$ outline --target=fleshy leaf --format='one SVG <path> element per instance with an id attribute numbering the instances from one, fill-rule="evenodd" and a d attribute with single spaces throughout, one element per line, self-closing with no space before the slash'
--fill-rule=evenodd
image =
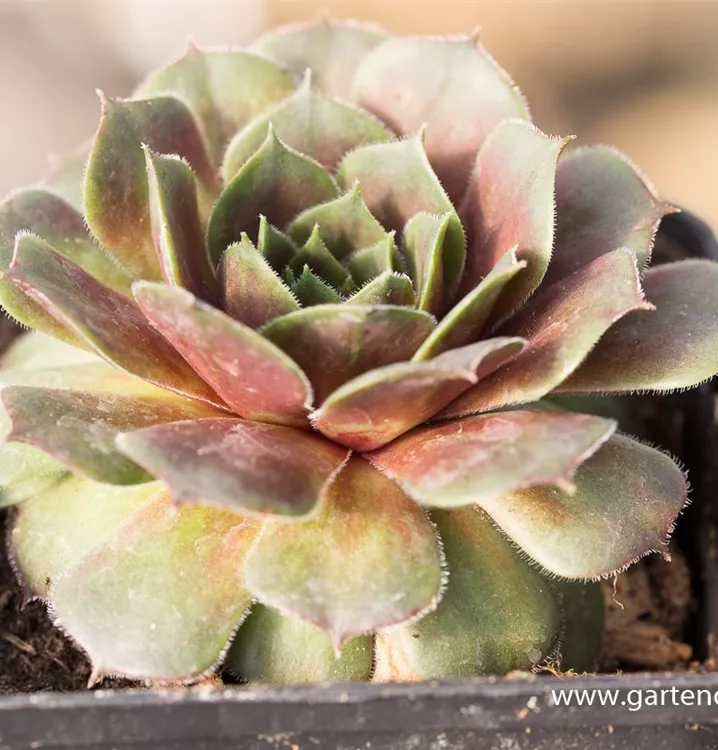
<path id="1" fill-rule="evenodd" d="M 282 426 L 232 419 L 204 419 L 156 426 L 118 436 L 117 444 L 124 453 L 169 485 L 173 498 L 179 502 L 200 502 L 226 506 L 252 514 L 290 517 L 307 515 L 318 509 L 333 475 L 340 469 L 347 457 L 347 451 L 310 432 Z"/>
<path id="2" fill-rule="evenodd" d="M 338 191 L 332 177 L 317 162 L 290 149 L 277 137 L 270 124 L 264 143 L 242 167 L 220 196 L 214 207 L 208 226 L 208 243 L 211 256 L 217 261 L 229 245 L 240 240 L 242 232 L 247 233 L 253 241 L 258 235 L 259 215 L 264 215 L 270 224 L 281 227 L 285 226 L 300 213 L 309 207 L 335 198 Z"/>
<path id="3" fill-rule="evenodd" d="M 17 371 L 44 370 L 51 368 L 64 368 L 71 365 L 101 362 L 100 358 L 95 354 L 83 348 L 79 348 L 47 335 L 39 331 L 29 331 L 17 337 L 13 341 L 3 353 L 0 359 L 0 382 L 5 382 L 5 375 L 7 370 Z"/>
<path id="4" fill-rule="evenodd" d="M 270 608 L 255 603 L 248 618 L 242 625 L 225 660 L 225 665 L 245 680 L 284 685 L 302 683 L 365 681 L 370 679 L 373 667 L 373 639 L 370 635 L 353 638 L 345 644 L 339 657 L 335 655 L 334 648 L 326 633 L 315 626 L 297 618 L 285 616 Z"/>
<path id="5" fill-rule="evenodd" d="M 461 288 L 462 294 L 473 289 L 492 269 L 509 248 L 517 246 L 518 259 L 527 261 L 528 268 L 512 281 L 510 288 L 503 294 L 494 317 L 509 314 L 539 286 L 549 264 L 554 237 L 555 179 L 557 159 L 571 138 L 550 138 L 526 121 L 510 121 L 498 125 L 484 143 L 477 156 L 469 185 L 459 211 L 468 239 L 467 261 Z"/>
<path id="6" fill-rule="evenodd" d="M 315 402 L 318 406 L 334 390 L 358 375 L 380 366 L 410 359 L 423 340 L 429 335 L 434 323 L 430 316 L 420 311 L 395 306 L 345 305 L 321 305 L 296 312 L 273 321 L 261 331 L 263 335 L 287 353 L 307 375 L 315 391 Z"/>
<path id="7" fill-rule="evenodd" d="M 602 586 L 596 582 L 582 582 L 559 580 L 551 582 L 560 597 L 564 621 L 563 635 L 560 650 L 560 666 L 562 671 L 572 670 L 577 673 L 595 672 L 603 643 L 604 629 L 604 602 Z"/>
<path id="8" fill-rule="evenodd" d="M 38 448 L 69 468 L 88 478 L 108 483 L 125 485 L 146 482 L 152 479 L 147 473 L 115 449 L 114 438 L 120 432 L 135 430 L 151 425 L 173 421 L 218 416 L 218 412 L 210 407 L 168 394 L 164 397 L 96 393 L 24 386 L 7 386 L 2 391 L 2 402 L 10 418 L 11 428 L 5 439 L 10 442 L 24 443 Z"/>
<path id="9" fill-rule="evenodd" d="M 97 281 L 42 240 L 27 235 L 18 237 L 12 264 L 4 276 L 104 359 L 125 371 L 157 385 L 198 400 L 222 405 L 217 396 L 189 367 L 163 336 L 154 330 L 131 301 Z"/>
<path id="10" fill-rule="evenodd" d="M 223 255 L 220 267 L 222 286 L 223 308 L 228 315 L 255 330 L 273 319 L 299 309 L 299 304 L 288 288 L 274 271 L 268 261 L 253 245 L 245 234 L 240 243 L 230 246 Z"/>
<path id="11" fill-rule="evenodd" d="M 349 273 L 332 254 L 322 240 L 319 229 L 319 225 L 316 225 L 312 233 L 302 248 L 292 260 L 289 267 L 294 271 L 295 275 L 299 276 L 306 265 L 317 275 L 334 288 L 341 289 L 350 278 Z"/>
<path id="12" fill-rule="evenodd" d="M 518 354 L 526 343 L 523 339 L 504 339 L 498 338 L 484 341 L 448 352 L 430 361 L 393 364 L 373 370 L 350 381 L 332 393 L 311 417 L 313 426 L 331 439 L 354 450 L 369 451 L 380 447 L 411 428 L 428 420 L 460 394 L 480 379 Z"/>
<path id="13" fill-rule="evenodd" d="M 292 78 L 286 71 L 270 61 L 258 56 L 237 51 L 203 51 L 190 43 L 183 57 L 150 75 L 135 91 L 135 97 L 144 98 L 170 94 L 184 101 L 195 117 L 214 164 L 218 166 L 230 138 L 244 125 L 293 92 L 295 88 Z"/>
<path id="14" fill-rule="evenodd" d="M 367 455 L 370 461 L 401 485 L 410 495 L 423 504 L 441 507 L 453 507 L 475 503 L 483 507 L 500 500 L 509 492 L 539 485 L 551 485 L 572 492 L 572 478 L 578 466 L 597 450 L 615 432 L 616 422 L 583 414 L 537 411 L 510 411 L 461 419 L 447 423 L 416 428 L 388 445 Z"/>
<path id="15" fill-rule="evenodd" d="M 518 261 L 516 255 L 516 248 L 512 248 L 501 258 L 494 268 L 478 285 L 456 304 L 438 324 L 436 328 L 415 354 L 413 360 L 418 361 L 430 359 L 445 351 L 463 346 L 477 340 L 503 291 L 507 284 L 527 265 L 526 261 Z"/>
<path id="16" fill-rule="evenodd" d="M 294 219 L 287 229 L 288 234 L 297 243 L 304 244 L 309 238 L 315 226 L 319 224 L 323 241 L 337 259 L 342 260 L 359 249 L 373 245 L 383 239 L 386 233 L 381 225 L 373 216 L 362 199 L 359 186 L 355 184 L 352 188 L 334 200 L 307 209 Z"/>
<path id="17" fill-rule="evenodd" d="M 303 307 L 309 307 L 314 305 L 329 304 L 340 304 L 343 300 L 342 296 L 331 286 L 324 281 L 311 271 L 309 267 L 305 266 L 300 276 L 292 286 L 292 293 L 299 301 Z"/>
<path id="18" fill-rule="evenodd" d="M 196 181 L 190 167 L 178 157 L 157 155 L 144 146 L 149 187 L 149 201 L 152 236 L 163 278 L 169 283 L 186 289 L 207 302 L 217 302 L 218 284 L 215 272 L 205 246 L 204 232 L 198 206 Z"/>
<path id="19" fill-rule="evenodd" d="M 595 258 L 618 247 L 628 247 L 636 255 L 640 271 L 649 263 L 655 233 L 662 217 L 675 210 L 660 200 L 653 189 L 627 159 L 615 149 L 603 146 L 589 146 L 564 154 L 559 161 L 556 177 L 556 198 L 557 222 L 553 255 L 545 280 L 552 282 L 571 273 Z"/>
<path id="20" fill-rule="evenodd" d="M 642 278 L 646 297 L 657 308 L 653 311 L 632 313 L 616 323 L 604 336 L 575 373 L 557 388 L 558 392 L 623 391 L 686 388 L 697 384 L 715 375 L 718 367 L 718 263 L 702 260 L 686 260 L 649 269 Z"/>
<path id="21" fill-rule="evenodd" d="M 449 584 L 436 610 L 415 622 L 377 635 L 375 680 L 421 680 L 505 673 L 514 670 L 529 670 L 549 655 L 562 632 L 560 607 L 548 584 L 495 528 L 484 514 L 472 507 L 447 511 L 433 511 L 432 516 L 442 540 L 447 562 Z"/>
<path id="22" fill-rule="evenodd" d="M 415 294 L 413 286 L 408 276 L 390 271 L 385 271 L 369 282 L 347 300 L 347 304 L 404 306 L 411 307 L 415 306 Z"/>
<path id="23" fill-rule="evenodd" d="M 236 573 L 256 532 L 256 527 L 239 514 L 227 510 L 198 505 L 173 508 L 166 498 L 144 508 L 129 522 L 70 569 L 58 581 L 53 592 L 53 609 L 66 632 L 80 643 L 92 661 L 94 678 L 119 673 L 133 678 L 169 682 L 199 678 L 214 670 L 228 645 L 233 633 L 248 611 L 249 597 Z M 187 595 L 190 582 L 195 582 L 191 596 Z"/>
<path id="24" fill-rule="evenodd" d="M 358 68 L 353 86 L 354 95 L 360 106 L 375 114 L 401 135 L 411 134 L 427 123 L 427 152 L 433 167 L 452 200 L 458 204 L 465 191 L 475 154 L 492 129 L 502 120 L 509 118 L 530 119 L 527 104 L 506 72 L 502 70 L 473 36 L 394 38 L 383 43 L 366 56 Z"/>
<path id="25" fill-rule="evenodd" d="M 316 91 L 312 85 L 310 69 L 308 70 L 303 83 L 294 94 L 261 116 L 253 120 L 235 135 L 228 147 L 223 160 L 222 172 L 225 183 L 230 182 L 240 169 L 264 141 L 270 122 L 279 138 L 291 148 L 314 159 L 328 169 L 333 169 L 347 152 L 365 143 L 388 141 L 393 137 L 389 130 L 377 119 L 366 112 Z"/>
<path id="26" fill-rule="evenodd" d="M 363 57 L 373 48 L 387 38 L 386 32 L 374 25 L 345 22 L 320 21 L 316 23 L 298 24 L 269 32 L 258 40 L 250 47 L 250 51 L 269 57 L 288 67 L 296 77 L 302 76 L 307 68 L 312 70 L 318 86 L 329 95 L 349 99 L 354 73 Z"/>
<path id="27" fill-rule="evenodd" d="M 165 489 L 158 482 L 128 487 L 120 487 L 97 482 L 77 476 L 69 475 L 61 479 L 50 488 L 30 498 L 19 506 L 13 522 L 10 539 L 10 549 L 25 586 L 32 595 L 49 599 L 52 585 L 58 578 L 126 523 L 137 511 L 163 496 Z"/>
<path id="28" fill-rule="evenodd" d="M 257 248 L 271 266 L 277 273 L 281 273 L 298 251 L 291 239 L 270 224 L 264 216 L 260 214 L 257 244 Z"/>
<path id="29" fill-rule="evenodd" d="M 338 181 L 346 187 L 358 181 L 365 202 L 373 215 L 389 230 L 401 231 L 409 220 L 418 213 L 425 212 L 441 215 L 452 212 L 443 250 L 444 284 L 449 296 L 454 291 L 463 271 L 466 252 L 466 243 L 461 223 L 428 160 L 424 146 L 423 131 L 414 137 L 388 143 L 363 146 L 348 154 L 338 167 Z"/>
<path id="30" fill-rule="evenodd" d="M 311 400 L 311 390 L 303 373 L 284 353 L 246 325 L 234 320 L 219 310 L 197 300 L 187 291 L 166 285 L 138 282 L 135 286 L 136 300 L 141 310 L 152 324 L 214 389 L 233 410 L 243 417 L 283 424 L 306 424 L 306 413 Z"/>
<path id="31" fill-rule="evenodd" d="M 683 473 L 669 457 L 657 450 L 622 436 L 614 436 L 578 468 L 575 477 L 576 492 L 571 496 L 551 487 L 537 487 L 509 493 L 486 502 L 485 507 L 500 527 L 531 557 L 550 572 L 569 578 L 593 578 L 615 573 L 651 551 L 667 551 L 668 536 L 686 500 L 687 486 Z"/>
<path id="32" fill-rule="evenodd" d="M 155 280 L 160 278 L 159 267 L 154 249 L 149 212 L 149 191 L 143 144 L 160 154 L 175 154 L 187 160 L 207 192 L 216 191 L 216 179 L 199 132 L 191 113 L 181 101 L 171 96 L 138 101 L 102 100 L 102 116 L 85 172 L 84 199 L 85 217 L 94 236 L 113 253 L 136 278 Z"/>
<path id="33" fill-rule="evenodd" d="M 421 212 L 410 219 L 403 232 L 403 250 L 407 263 L 408 271 L 419 297 L 417 307 L 437 315 L 443 311 L 443 297 L 444 285 L 442 264 L 444 243 L 452 215 L 448 213 L 441 216 Z"/>
<path id="34" fill-rule="evenodd" d="M 393 230 L 373 245 L 361 249 L 351 254 L 347 260 L 347 264 L 352 277 L 358 283 L 367 283 L 379 275 L 387 271 L 392 272 L 398 269 L 398 258 L 395 246 Z"/>
<path id="35" fill-rule="evenodd" d="M 25 481 L 17 482 L 9 487 L 0 487 L 0 509 L 10 508 L 14 505 L 18 505 L 54 486 L 69 474 L 62 466 L 60 471 L 52 471 L 45 473 L 36 473 Z M 39 451 L 35 451 L 38 456 L 44 455 Z M 24 460 L 24 456 L 20 453 L 20 460 Z M 18 446 L 33 450 L 28 446 Z M 1 446 L 5 448 L 10 446 Z"/>
<path id="36" fill-rule="evenodd" d="M 450 417 L 491 410 L 501 406 L 536 401 L 551 392 L 576 369 L 603 335 L 622 317 L 631 311 L 651 309 L 643 299 L 633 255 L 628 251 L 620 249 L 601 256 L 565 279 L 538 292 L 513 320 L 499 330 L 504 335 L 521 336 L 529 340 L 528 346 L 517 358 L 462 395 L 442 413 L 441 417 Z"/>
<path id="37" fill-rule="evenodd" d="M 302 524 L 268 524 L 249 554 L 244 566 L 244 580 L 248 590 L 264 604 L 313 623 L 326 631 L 337 649 L 350 637 L 405 621 L 434 606 L 439 596 L 442 580 L 441 555 L 434 531 L 421 509 L 396 485 L 359 457 L 354 457 L 342 470 L 328 489 L 325 503 L 316 519 Z"/>

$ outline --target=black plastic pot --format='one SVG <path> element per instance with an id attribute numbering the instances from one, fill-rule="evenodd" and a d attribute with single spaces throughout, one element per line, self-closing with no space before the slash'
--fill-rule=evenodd
<path id="1" fill-rule="evenodd" d="M 284 750 L 472 750 L 718 750 L 718 674 L 644 674 L 561 680 L 551 677 L 481 679 L 451 682 L 393 685 L 367 684 L 256 689 L 238 686 L 150 691 L 102 691 L 59 694 L 44 693 L 0 698 L 0 750 L 62 749 L 67 750 Z M 697 658 L 715 657 L 713 650 L 718 639 L 718 503 L 712 502 L 718 487 L 718 451 L 712 460 L 713 440 L 718 446 L 718 436 L 712 433 L 714 390 L 709 384 L 681 396 L 682 430 L 682 450 L 693 484 L 693 501 L 679 527 L 679 541 L 695 573 L 694 587 L 700 608 L 693 640 Z M 660 230 L 663 252 L 718 259 L 718 245 L 708 226 L 688 213 L 666 217 Z M 577 696 L 592 696 L 592 705 L 577 705 Z M 556 690 L 564 690 L 564 704 L 557 706 Z M 573 705 L 564 705 L 572 690 Z"/>

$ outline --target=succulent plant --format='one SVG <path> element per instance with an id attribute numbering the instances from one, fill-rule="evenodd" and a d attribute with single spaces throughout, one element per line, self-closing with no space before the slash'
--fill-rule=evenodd
<path id="1" fill-rule="evenodd" d="M 105 99 L 95 141 L 39 186 L 13 193 L 0 206 L 0 300 L 7 313 L 31 329 L 4 357 L 2 398 L 5 441 L 0 448 L 2 503 L 13 508 L 9 548 L 28 596 L 44 599 L 59 625 L 89 654 L 96 679 L 114 673 L 157 683 L 198 680 L 225 663 L 246 679 L 278 682 L 435 678 L 528 669 L 560 653 L 565 665 L 589 666 L 600 643 L 602 605 L 596 582 L 654 551 L 665 552 L 669 533 L 687 498 L 682 470 L 663 452 L 617 433 L 615 420 L 563 408 L 553 395 L 685 389 L 718 371 L 718 265 L 698 259 L 647 268 L 660 218 L 672 211 L 621 154 L 603 146 L 566 150 L 570 138 L 547 137 L 532 124 L 523 96 L 475 38 L 393 38 L 376 28 L 326 22 L 274 31 L 245 51 L 203 52 L 196 48 L 149 77 L 128 100 Z"/>

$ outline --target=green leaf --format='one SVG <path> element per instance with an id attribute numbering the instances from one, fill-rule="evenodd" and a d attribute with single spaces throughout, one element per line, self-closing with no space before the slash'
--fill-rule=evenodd
<path id="1" fill-rule="evenodd" d="M 174 500 L 183 503 L 200 502 L 230 507 L 242 512 L 263 516 L 301 517 L 315 513 L 320 507 L 332 478 L 346 460 L 349 452 L 310 432 L 289 427 L 225 418 L 177 422 L 143 429 L 118 436 L 116 441 L 121 451 L 161 479 L 170 487 Z"/>
<path id="2" fill-rule="evenodd" d="M 380 366 L 410 359 L 423 340 L 428 336 L 434 324 L 430 316 L 420 311 L 395 306 L 326 304 L 305 309 L 274 320 L 262 330 L 262 334 L 290 356 L 307 375 L 314 389 L 316 405 L 320 405 L 330 393 L 354 377 Z"/>
<path id="3" fill-rule="evenodd" d="M 507 118 L 531 119 L 526 102 L 506 72 L 502 70 L 472 35 L 448 37 L 413 37 L 393 38 L 378 46 L 364 58 L 358 68 L 353 85 L 354 95 L 359 105 L 373 113 L 402 135 L 411 134 L 427 124 L 427 152 L 432 165 L 452 200 L 458 203 L 465 192 L 475 154 L 495 125 Z"/>
<path id="4" fill-rule="evenodd" d="M 407 275 L 390 271 L 385 271 L 366 284 L 346 301 L 347 304 L 370 305 L 386 305 L 414 307 L 415 303 L 415 295 L 413 285 Z"/>
<path id="5" fill-rule="evenodd" d="M 333 179 L 317 162 L 287 147 L 276 135 L 270 125 L 264 143 L 244 165 L 223 191 L 213 209 L 208 228 L 208 244 L 211 256 L 217 261 L 229 245 L 241 239 L 241 233 L 247 233 L 253 241 L 258 235 L 260 213 L 265 216 L 268 222 L 276 226 L 283 227 L 308 207 L 335 198 L 338 191 Z"/>
<path id="6" fill-rule="evenodd" d="M 351 637 L 405 621 L 435 606 L 442 582 L 441 555 L 434 531 L 421 509 L 393 483 L 359 457 L 354 457 L 341 471 L 327 490 L 324 505 L 315 520 L 300 524 L 268 524 L 248 556 L 244 568 L 245 586 L 260 602 L 319 626 L 327 632 L 336 650 Z"/>
<path id="7" fill-rule="evenodd" d="M 393 230 L 373 245 L 357 250 L 348 257 L 347 264 L 352 277 L 357 283 L 367 283 L 383 273 L 397 271 L 399 265 L 398 256 L 395 246 L 395 234 Z"/>
<path id="8" fill-rule="evenodd" d="M 378 634 L 376 646 L 376 671 L 374 679 L 382 681 L 435 679 L 506 673 L 513 670 L 529 670 L 548 656 L 557 643 L 561 632 L 561 616 L 559 604 L 547 583 L 494 527 L 485 515 L 473 507 L 437 512 L 431 513 L 442 540 L 448 569 L 448 586 L 436 610 L 418 621 Z"/>
<path id="9" fill-rule="evenodd" d="M 335 304 L 339 304 L 343 302 L 343 297 L 332 287 L 312 272 L 308 266 L 305 266 L 300 276 L 292 286 L 292 293 L 299 301 L 303 307 L 309 307 L 314 305 Z M 290 269 L 287 269 L 288 273 L 292 273 Z"/>
<path id="10" fill-rule="evenodd" d="M 291 239 L 270 224 L 264 215 L 260 215 L 257 245 L 258 250 L 277 273 L 282 273 L 287 265 L 298 251 Z"/>
<path id="11" fill-rule="evenodd" d="M 198 505 L 175 508 L 165 499 L 146 506 L 126 524 L 76 564 L 59 579 L 53 591 L 53 609 L 64 630 L 82 646 L 92 662 L 94 681 L 112 673 L 155 682 L 174 682 L 200 679 L 216 669 L 235 630 L 249 609 L 249 597 L 236 573 L 256 533 L 256 527 L 239 514 L 225 510 Z M 211 585 L 195 585 L 188 597 L 188 582 L 211 582 Z"/>
<path id="12" fill-rule="evenodd" d="M 526 271 L 516 277 L 502 297 L 492 317 L 495 321 L 516 309 L 539 285 L 549 265 L 554 237 L 555 182 L 556 166 L 561 153 L 571 139 L 549 137 L 526 121 L 510 121 L 498 125 L 484 143 L 477 156 L 469 185 L 459 211 L 468 239 L 467 263 L 460 291 L 465 294 L 490 272 L 508 249 L 517 246 L 517 257 L 528 264 Z"/>
<path id="13" fill-rule="evenodd" d="M 598 583 L 558 580 L 551 582 L 560 597 L 564 621 L 564 626 L 559 658 L 562 671 L 572 670 L 577 673 L 595 672 L 603 643 L 604 629 L 604 602 L 602 586 Z"/>
<path id="14" fill-rule="evenodd" d="M 225 660 L 225 665 L 245 680 L 284 685 L 288 684 L 363 681 L 370 680 L 373 666 L 373 636 L 355 637 L 345 644 L 339 657 L 335 655 L 333 646 L 326 633 L 313 625 L 294 617 L 287 617 L 272 609 L 256 604 L 236 636 Z"/>
<path id="15" fill-rule="evenodd" d="M 470 417 L 446 423 L 416 428 L 388 445 L 367 455 L 368 459 L 384 473 L 395 480 L 417 501 L 430 506 L 449 507 L 476 504 L 488 509 L 501 502 L 507 493 L 530 487 L 548 485 L 573 493 L 572 478 L 578 466 L 596 451 L 616 429 L 616 423 L 606 419 L 576 413 L 521 410 Z"/>
<path id="16" fill-rule="evenodd" d="M 331 286 L 340 290 L 350 279 L 349 273 L 332 254 L 322 240 L 320 233 L 319 225 L 315 225 L 314 229 L 300 251 L 295 255 L 290 264 L 290 269 L 298 276 L 307 265 L 314 273 Z"/>
<path id="17" fill-rule="evenodd" d="M 282 424 L 304 425 L 311 400 L 311 389 L 304 374 L 289 357 L 256 332 L 217 309 L 203 303 L 184 290 L 166 285 L 138 282 L 135 286 L 137 304 L 150 322 L 237 414 L 246 418 Z"/>
<path id="18" fill-rule="evenodd" d="M 576 372 L 558 387 L 556 391 L 569 393 L 599 391 L 613 392 L 644 390 L 661 390 L 691 387 L 715 375 L 718 369 L 718 264 L 704 260 L 686 260 L 649 269 L 642 279 L 647 300 L 655 305 L 655 310 L 632 313 L 619 321 L 606 333 Z"/>
<path id="19" fill-rule="evenodd" d="M 81 147 L 66 157 L 56 160 L 50 172 L 42 182 L 42 186 L 68 203 L 77 211 L 83 213 L 83 191 L 84 173 L 89 155 L 90 143 Z"/>
<path id="20" fill-rule="evenodd" d="M 579 467 L 574 478 L 576 490 L 571 496 L 555 488 L 539 487 L 510 492 L 485 502 L 484 506 L 497 523 L 526 553 L 547 570 L 567 578 L 594 578 L 616 573 L 650 552 L 667 552 L 668 536 L 686 500 L 687 486 L 683 473 L 669 457 L 654 449 L 623 436 L 614 436 Z"/>
<path id="21" fill-rule="evenodd" d="M 440 315 L 443 311 L 444 276 L 443 271 L 443 248 L 446 236 L 452 217 L 450 213 L 439 216 L 421 212 L 410 219 L 403 232 L 403 249 L 409 273 L 419 296 L 417 307 L 433 314 Z"/>
<path id="22" fill-rule="evenodd" d="M 332 440 L 355 450 L 368 451 L 378 448 L 415 426 L 428 420 L 459 395 L 487 374 L 518 354 L 526 343 L 523 339 L 499 339 L 491 339 L 448 352 L 431 361 L 394 364 L 372 370 L 350 381 L 332 393 L 311 416 L 313 426 Z"/>
<path id="23" fill-rule="evenodd" d="M 70 366 L 78 364 L 101 363 L 107 367 L 97 355 L 83 348 L 79 348 L 47 335 L 39 331 L 29 331 L 17 337 L 13 341 L 3 353 L 0 362 L 0 382 L 5 382 L 5 375 L 7 370 L 18 371 L 45 370 Z"/>

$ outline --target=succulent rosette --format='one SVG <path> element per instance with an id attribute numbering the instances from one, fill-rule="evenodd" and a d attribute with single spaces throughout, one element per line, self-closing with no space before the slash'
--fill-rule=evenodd
<path id="1" fill-rule="evenodd" d="M 128 100 L 102 100 L 102 118 L 93 144 L 41 185 L 14 193 L 0 205 L 1 302 L 8 314 L 33 329 L 7 353 L 2 374 L 5 439 L 0 451 L 3 504 L 14 506 L 9 547 L 28 595 L 45 599 L 61 627 L 90 655 L 95 678 L 114 673 L 155 682 L 193 681 L 226 663 L 245 678 L 289 682 L 329 679 L 418 679 L 527 669 L 561 653 L 565 664 L 589 665 L 600 639 L 601 603 L 596 581 L 665 546 L 686 497 L 686 480 L 670 456 L 616 432 L 616 421 L 560 408 L 550 395 L 676 389 L 695 385 L 718 371 L 718 265 L 700 259 L 647 268 L 661 216 L 671 211 L 623 156 L 606 146 L 565 150 L 570 139 L 549 137 L 532 125 L 524 98 L 475 38 L 394 38 L 370 26 L 323 23 L 273 31 L 245 51 L 187 51 L 184 57 L 151 75 Z"/>

